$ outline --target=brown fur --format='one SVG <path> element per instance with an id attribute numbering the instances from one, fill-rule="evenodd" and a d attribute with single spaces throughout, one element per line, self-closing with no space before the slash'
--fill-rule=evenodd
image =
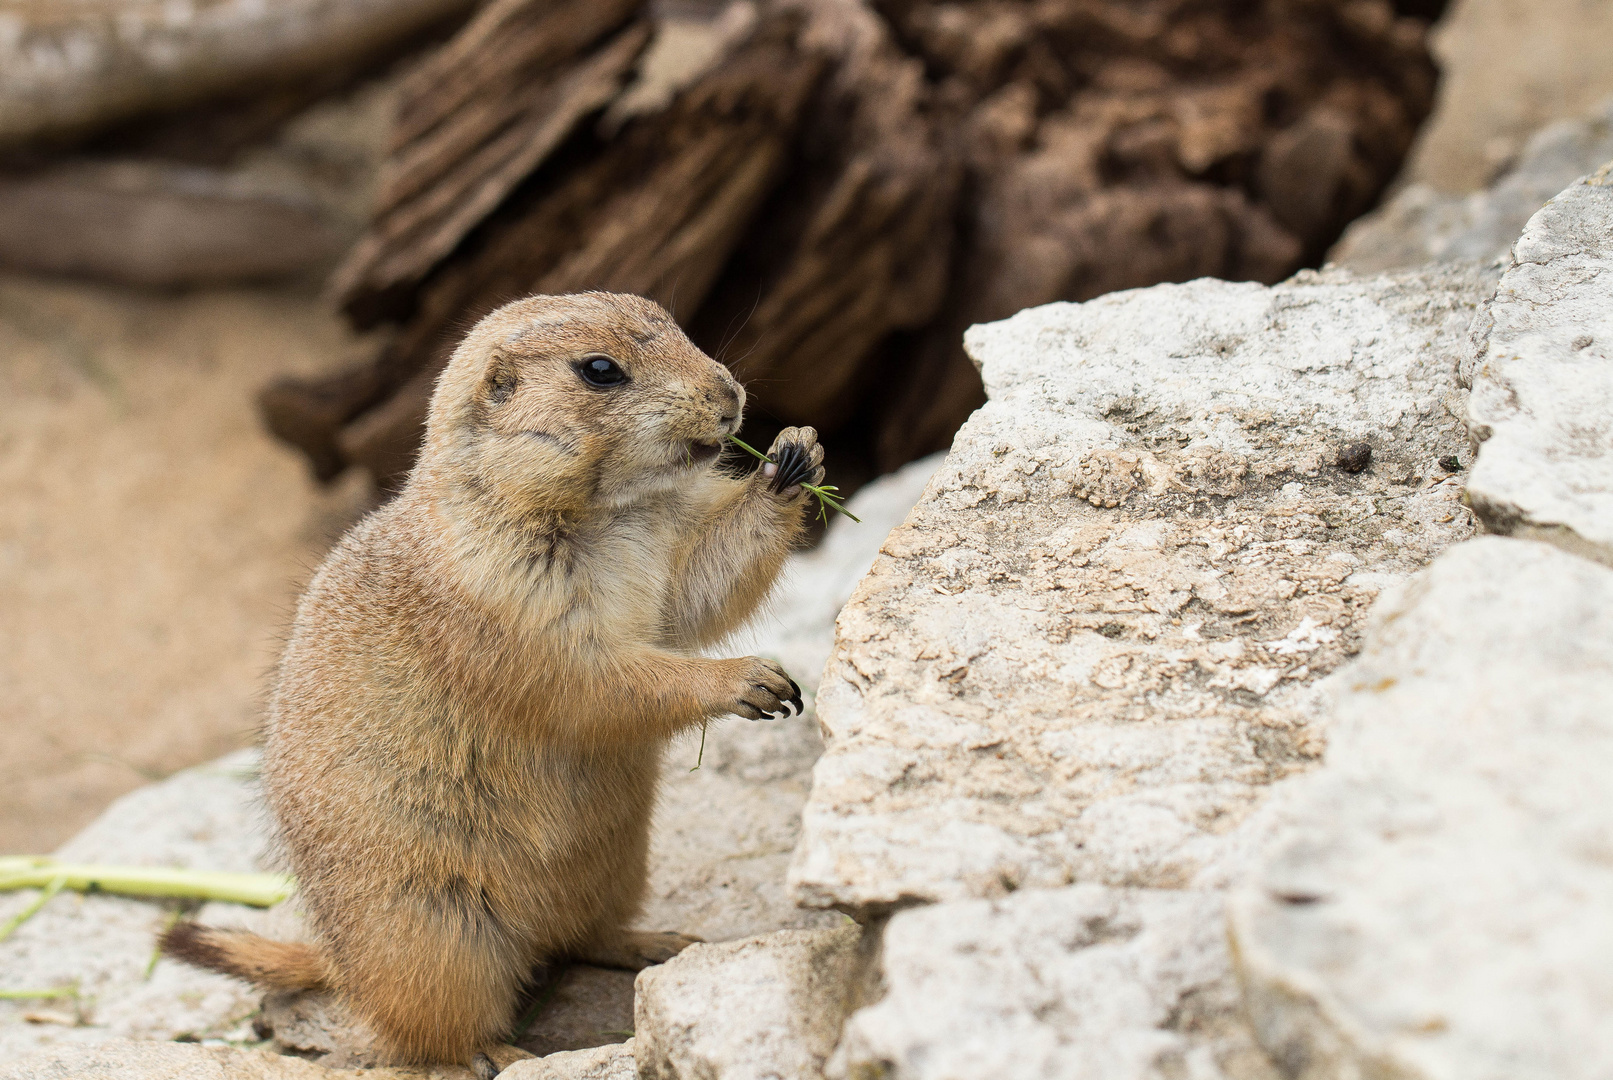
<path id="1" fill-rule="evenodd" d="M 182 926 L 164 939 L 173 955 L 270 986 L 329 984 L 344 995 L 400 1059 L 462 1062 L 506 1034 L 519 988 L 536 964 L 561 956 L 634 967 L 667 959 L 692 939 L 627 931 L 643 900 L 650 816 L 665 742 L 714 716 L 778 712 L 795 689 L 778 665 L 758 658 L 704 659 L 694 652 L 736 628 L 764 598 L 804 523 L 801 487 L 772 493 L 765 468 L 742 480 L 716 473 L 700 455 L 738 428 L 744 395 L 725 369 L 694 347 L 659 306 L 633 296 L 585 294 L 520 300 L 488 316 L 465 337 L 437 384 L 422 455 L 400 497 L 356 526 L 333 551 L 302 598 L 272 698 L 263 759 L 263 783 L 319 942 L 313 948 Z M 601 391 L 587 386 L 571 365 L 589 353 L 609 354 L 630 374 L 629 384 Z M 789 430 L 774 445 L 796 441 L 817 466 L 823 454 L 811 429 Z"/>

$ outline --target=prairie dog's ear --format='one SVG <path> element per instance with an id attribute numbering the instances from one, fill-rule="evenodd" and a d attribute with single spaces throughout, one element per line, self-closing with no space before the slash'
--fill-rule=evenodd
<path id="1" fill-rule="evenodd" d="M 499 405 L 509 400 L 515 392 L 518 382 L 518 375 L 515 363 L 501 351 L 495 351 L 489 360 L 483 386 L 483 393 L 487 402 L 492 405 Z"/>

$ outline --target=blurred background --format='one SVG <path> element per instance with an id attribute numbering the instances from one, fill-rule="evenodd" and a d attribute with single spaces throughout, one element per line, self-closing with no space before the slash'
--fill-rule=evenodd
<path id="1" fill-rule="evenodd" d="M 747 434 L 764 445 L 780 425 L 810 423 L 825 433 L 831 479 L 848 491 L 946 445 L 984 392 L 959 343 L 964 327 L 1042 303 L 1203 276 L 1274 282 L 1330 259 L 1370 272 L 1442 258 L 1496 258 L 1542 200 L 1613 154 L 1613 4 L 1603 0 L 531 0 L 0 0 L 0 852 L 48 852 L 126 790 L 253 741 L 267 674 L 299 588 L 335 536 L 390 492 L 411 464 L 433 378 L 460 333 L 491 308 L 528 293 L 605 288 L 657 298 L 751 389 Z"/>

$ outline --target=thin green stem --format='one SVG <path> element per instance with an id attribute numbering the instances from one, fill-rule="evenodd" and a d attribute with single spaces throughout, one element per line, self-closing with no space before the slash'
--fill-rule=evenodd
<path id="1" fill-rule="evenodd" d="M 829 509 L 841 514 L 860 524 L 860 519 L 846 509 L 843 500 L 833 493 L 839 491 L 835 485 L 824 485 L 802 484 L 803 489 L 814 495 L 819 501 L 819 516 L 827 525 Z M 730 435 L 727 439 L 761 461 L 770 464 L 776 464 L 773 459 L 741 440 L 736 435 Z"/>
<path id="2" fill-rule="evenodd" d="M 37 898 L 0 926 L 0 942 L 5 940 L 64 888 L 68 881 L 64 875 L 58 874 L 43 889 Z"/>
<path id="3" fill-rule="evenodd" d="M 707 729 L 709 725 L 709 721 L 702 724 L 702 729 L 701 740 L 696 765 L 688 771 L 696 771 L 700 768 L 703 761 L 703 753 L 706 740 Z"/>
<path id="4" fill-rule="evenodd" d="M 183 909 L 175 907 L 165 919 L 162 932 L 157 935 L 157 942 L 154 946 L 143 975 L 144 982 L 150 980 L 162 956 L 162 940 L 183 916 Z"/>

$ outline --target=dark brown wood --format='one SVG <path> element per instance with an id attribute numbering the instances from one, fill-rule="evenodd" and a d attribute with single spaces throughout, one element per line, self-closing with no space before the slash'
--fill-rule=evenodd
<path id="1" fill-rule="evenodd" d="M 615 99 L 651 33 L 643 20 L 622 29 L 635 15 L 640 0 L 584 0 L 539 4 L 524 0 L 496 0 L 403 84 L 391 156 L 382 174 L 375 223 L 333 276 L 329 290 L 358 325 L 366 326 L 409 311 L 413 290 L 587 118 Z M 614 32 L 595 52 L 590 48 Z"/>
<path id="2" fill-rule="evenodd" d="M 755 32 L 659 112 L 607 127 L 592 122 L 645 48 L 646 18 L 627 0 L 584 11 L 574 3 L 497 0 L 417 75 L 404 108 L 380 214 L 335 285 L 357 320 L 399 319 L 401 331 L 372 366 L 324 383 L 280 386 L 269 410 L 326 471 L 344 461 L 394 476 L 417 440 L 432 377 L 463 328 L 502 302 L 532 293 L 604 288 L 641 293 L 671 306 L 698 343 L 729 364 L 750 388 L 748 431 L 760 440 L 784 424 L 813 423 L 836 455 L 830 467 L 844 488 L 945 445 L 982 396 L 979 378 L 960 348 L 963 329 L 1034 304 L 1207 275 L 1272 283 L 1315 259 L 1392 178 L 1432 100 L 1434 74 L 1420 20 L 1403 17 L 1385 0 L 764 0 Z"/>

